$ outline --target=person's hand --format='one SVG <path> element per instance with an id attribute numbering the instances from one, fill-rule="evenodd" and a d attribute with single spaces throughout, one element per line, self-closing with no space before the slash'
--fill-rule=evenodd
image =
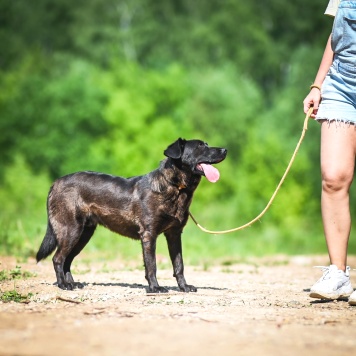
<path id="1" fill-rule="evenodd" d="M 306 114 L 311 106 L 312 107 L 315 108 L 314 109 L 311 115 L 312 118 L 315 118 L 317 113 L 318 109 L 321 99 L 321 93 L 319 89 L 317 88 L 312 88 L 310 91 L 310 92 L 304 100 L 303 102 L 304 106 L 304 113 Z"/>

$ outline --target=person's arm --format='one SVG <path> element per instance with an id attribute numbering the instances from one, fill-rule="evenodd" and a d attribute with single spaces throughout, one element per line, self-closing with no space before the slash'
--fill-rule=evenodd
<path id="1" fill-rule="evenodd" d="M 320 89 L 333 61 L 334 54 L 331 47 L 331 34 L 328 40 L 326 46 L 319 68 L 313 84 L 311 88 L 310 92 L 304 100 L 303 102 L 304 106 L 304 112 L 307 113 L 310 107 L 313 106 L 314 110 L 311 117 L 315 118 L 319 105 L 321 98 L 321 93 Z"/>

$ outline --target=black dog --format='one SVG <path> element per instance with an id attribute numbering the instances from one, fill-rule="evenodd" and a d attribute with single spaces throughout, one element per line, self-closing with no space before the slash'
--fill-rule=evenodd
<path id="1" fill-rule="evenodd" d="M 53 258 L 53 263 L 59 288 L 71 290 L 76 287 L 83 288 L 82 284 L 74 282 L 70 269 L 73 260 L 90 240 L 98 224 L 102 225 L 117 233 L 134 239 L 141 240 L 145 270 L 145 277 L 149 283 L 148 293 L 167 292 L 165 288 L 159 286 L 156 277 L 156 238 L 163 232 L 166 237 L 176 279 L 181 292 L 197 292 L 196 288 L 186 283 L 184 276 L 184 268 L 182 254 L 181 233 L 188 220 L 189 210 L 193 194 L 204 174 L 212 183 L 219 178 L 219 172 L 211 164 L 218 163 L 225 159 L 228 150 L 221 148 L 211 148 L 202 141 L 178 139 L 164 151 L 166 159 L 162 161 L 159 168 L 145 175 L 129 178 L 125 178 L 94 172 L 79 172 L 59 178 L 51 187 L 47 201 L 48 223 L 46 234 L 36 257 L 38 261 L 48 256 L 57 248 Z"/>

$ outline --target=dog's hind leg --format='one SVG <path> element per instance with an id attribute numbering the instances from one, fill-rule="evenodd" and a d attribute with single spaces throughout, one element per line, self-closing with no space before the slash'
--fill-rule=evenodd
<path id="1" fill-rule="evenodd" d="M 71 290 L 75 287 L 72 283 L 67 281 L 65 277 L 64 266 L 65 262 L 67 258 L 80 240 L 83 231 L 83 227 L 73 221 L 65 226 L 62 226 L 57 233 L 58 246 L 55 254 L 52 259 L 57 279 L 58 287 L 62 289 Z"/>
<path id="2" fill-rule="evenodd" d="M 64 262 L 63 269 L 65 280 L 68 284 L 71 284 L 73 288 L 78 287 L 78 288 L 82 288 L 85 286 L 79 282 L 75 282 L 71 273 L 71 266 L 72 262 L 74 259 L 82 250 L 90 240 L 96 228 L 96 225 L 92 225 L 90 226 L 85 226 L 79 240 L 72 250 L 66 258 Z"/>
<path id="3" fill-rule="evenodd" d="M 181 291 L 186 292 L 195 292 L 198 290 L 195 286 L 187 284 L 184 275 L 184 266 L 182 252 L 181 231 L 171 229 L 173 230 L 166 231 L 164 234 L 166 237 L 168 247 L 170 256 L 172 263 L 174 272 L 174 276 Z"/>

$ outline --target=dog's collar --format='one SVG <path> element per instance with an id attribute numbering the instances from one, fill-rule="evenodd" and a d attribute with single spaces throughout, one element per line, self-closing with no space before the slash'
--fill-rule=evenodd
<path id="1" fill-rule="evenodd" d="M 187 185 L 182 182 L 178 181 L 181 179 L 173 178 L 173 181 L 171 183 L 178 188 L 179 191 L 183 189 L 187 188 Z"/>

